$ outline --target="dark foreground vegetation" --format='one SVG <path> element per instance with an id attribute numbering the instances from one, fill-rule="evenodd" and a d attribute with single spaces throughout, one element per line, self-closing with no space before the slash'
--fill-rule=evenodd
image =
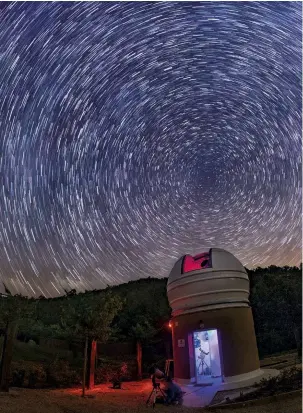
<path id="1" fill-rule="evenodd" d="M 4 333 L 8 324 L 14 325 L 16 338 L 13 345 L 12 362 L 10 368 L 10 384 L 19 387 L 66 387 L 86 382 L 83 374 L 89 362 L 89 349 L 92 341 L 98 341 L 95 383 L 109 382 L 117 378 L 125 381 L 145 377 L 149 367 L 155 363 L 161 364 L 172 355 L 170 331 L 168 324 L 171 313 L 166 294 L 166 279 L 154 279 L 148 278 L 99 291 L 95 291 L 78 294 L 74 291 L 69 291 L 63 298 L 28 300 L 23 297 L 10 297 L 0 298 L 0 335 Z M 261 358 L 271 354 L 296 349 L 301 356 L 302 312 L 302 275 L 301 268 L 272 266 L 267 268 L 258 268 L 253 271 L 248 270 L 251 286 L 251 304 L 253 309 L 259 352 Z M 0 336 L 0 354 L 3 341 Z"/>
<path id="2" fill-rule="evenodd" d="M 232 402 L 235 403 L 264 398 L 284 393 L 298 390 L 302 390 L 302 369 L 294 367 L 293 368 L 282 371 L 280 375 L 263 380 L 256 385 L 256 390 L 252 392 L 246 394 L 240 395 L 240 397 L 233 400 Z"/>

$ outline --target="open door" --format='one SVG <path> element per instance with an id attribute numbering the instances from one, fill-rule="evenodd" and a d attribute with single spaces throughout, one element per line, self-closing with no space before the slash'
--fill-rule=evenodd
<path id="1" fill-rule="evenodd" d="M 195 368 L 196 382 L 198 384 L 211 384 L 216 381 L 220 380 L 222 376 L 221 367 L 220 353 L 219 348 L 218 333 L 216 329 L 211 330 L 197 331 L 193 333 L 194 349 Z"/>

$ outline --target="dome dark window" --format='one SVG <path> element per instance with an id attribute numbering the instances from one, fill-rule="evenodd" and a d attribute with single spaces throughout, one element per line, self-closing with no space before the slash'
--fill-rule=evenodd
<path id="1" fill-rule="evenodd" d="M 186 255 L 183 257 L 181 274 L 182 273 L 183 274 L 189 272 L 201 270 L 201 268 L 205 269 L 206 268 L 211 268 L 211 260 L 210 253 L 204 253 L 206 252 L 194 256 Z"/>

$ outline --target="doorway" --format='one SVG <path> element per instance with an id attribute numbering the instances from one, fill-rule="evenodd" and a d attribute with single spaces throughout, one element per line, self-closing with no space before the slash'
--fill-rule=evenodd
<path id="1" fill-rule="evenodd" d="M 218 332 L 215 328 L 211 330 L 195 331 L 193 334 L 193 340 L 194 354 L 195 368 L 196 384 L 211 384 L 213 383 L 222 377 L 221 366 L 220 354 L 219 347 Z"/>

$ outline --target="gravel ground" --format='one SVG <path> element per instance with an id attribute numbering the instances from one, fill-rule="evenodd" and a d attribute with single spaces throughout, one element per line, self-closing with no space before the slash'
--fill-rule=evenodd
<path id="1" fill-rule="evenodd" d="M 152 407 L 146 407 L 145 401 L 150 391 L 150 383 L 125 383 L 122 390 L 110 390 L 108 385 L 97 386 L 94 390 L 88 393 L 89 398 L 83 399 L 80 395 L 82 391 L 73 389 L 63 390 L 44 390 L 12 389 L 9 394 L 0 394 L 0 413 L 7 413 L 102 413 L 140 413 L 152 411 Z M 302 413 L 302 400 L 299 396 L 290 400 L 266 405 L 233 410 L 222 410 L 222 413 L 229 413 L 233 411 L 236 413 Z M 203 409 L 187 408 L 178 406 L 170 407 L 166 407 L 162 405 L 157 405 L 155 410 L 164 413 L 182 413 L 199 412 Z"/>

